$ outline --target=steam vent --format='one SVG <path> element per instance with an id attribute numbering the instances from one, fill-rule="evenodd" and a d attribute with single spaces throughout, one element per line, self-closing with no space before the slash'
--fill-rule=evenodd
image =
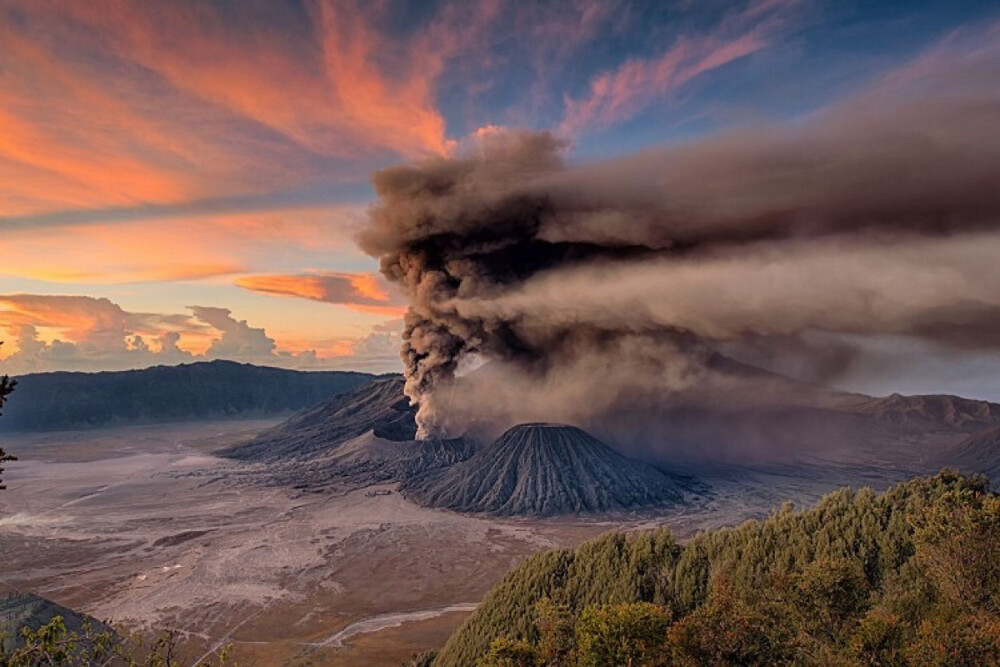
<path id="1" fill-rule="evenodd" d="M 464 462 L 410 481 L 402 489 L 408 497 L 421 504 L 464 512 L 481 512 L 496 515 L 551 515 L 619 510 L 679 501 L 682 495 L 672 477 L 648 465 L 622 456 L 586 432 L 576 427 L 558 424 L 531 423 L 514 426 L 494 442 Z"/>

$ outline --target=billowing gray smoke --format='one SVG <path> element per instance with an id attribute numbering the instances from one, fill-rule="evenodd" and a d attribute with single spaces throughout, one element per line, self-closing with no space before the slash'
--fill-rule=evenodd
<path id="1" fill-rule="evenodd" d="M 1000 320 L 1000 235 L 993 233 L 1000 221 L 1000 96 L 994 83 L 1000 76 L 996 52 L 965 59 L 966 70 L 903 79 L 790 129 L 761 128 L 589 165 L 566 165 L 563 143 L 549 133 L 512 133 L 490 137 L 463 156 L 386 169 L 374 177 L 379 200 L 361 237 L 362 248 L 380 259 L 383 274 L 403 288 L 411 302 L 403 337 L 408 394 L 420 407 L 418 422 L 424 434 L 460 429 L 489 410 L 503 422 L 535 417 L 573 421 L 574 415 L 609 408 L 624 395 L 635 401 L 700 385 L 711 372 L 719 345 L 761 351 L 772 341 L 793 341 L 819 364 L 840 364 L 842 342 L 874 335 L 911 336 L 959 346 L 1000 346 L 996 325 Z M 494 362 L 476 376 L 486 395 L 456 389 L 454 377 L 472 358 Z"/>

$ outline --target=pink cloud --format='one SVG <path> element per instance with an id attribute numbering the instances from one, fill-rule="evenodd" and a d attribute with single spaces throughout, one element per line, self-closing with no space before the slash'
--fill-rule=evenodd
<path id="1" fill-rule="evenodd" d="M 328 206 L 313 208 L 294 208 L 270 211 L 191 215 L 168 220 L 139 219 L 112 223 L 88 223 L 62 226 L 56 237 L 51 229 L 26 227 L 0 230 L 0 252 L 6 259 L 0 270 L 0 275 L 63 283 L 112 284 L 201 279 L 247 272 L 254 266 L 280 254 L 291 256 L 342 251 L 350 247 L 349 235 L 361 210 L 350 208 L 337 209 Z"/>
<path id="2" fill-rule="evenodd" d="M 480 37 L 498 10 L 497 0 L 446 6 L 429 26 L 404 39 L 391 38 L 380 30 L 381 10 L 361 2 L 307 1 L 311 22 L 298 30 L 260 29 L 260 22 L 292 22 L 296 15 L 281 6 L 238 4 L 229 14 L 208 3 L 188 2 L 154 3 L 107 0 L 72 2 L 40 0 L 15 7 L 0 2 L 0 208 L 4 215 L 32 215 L 57 210 L 173 203 L 284 188 L 323 180 L 364 177 L 356 171 L 358 159 L 439 155 L 450 149 L 445 123 L 435 101 L 435 86 L 449 62 L 480 45 Z"/>
<path id="3" fill-rule="evenodd" d="M 601 73 L 592 79 L 588 93 L 580 99 L 567 98 L 564 116 L 557 129 L 564 136 L 572 136 L 587 128 L 602 128 L 633 117 L 650 104 L 703 74 L 767 47 L 786 23 L 786 12 L 797 5 L 797 0 L 764 0 L 752 4 L 742 11 L 728 15 L 716 29 L 706 34 L 682 37 L 661 54 L 650 59 L 631 59 L 612 71 Z"/>

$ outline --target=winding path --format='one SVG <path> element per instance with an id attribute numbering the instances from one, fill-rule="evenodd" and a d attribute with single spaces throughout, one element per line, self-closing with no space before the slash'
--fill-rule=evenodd
<path id="1" fill-rule="evenodd" d="M 387 628 L 396 627 L 408 622 L 430 619 L 448 613 L 457 612 L 474 611 L 479 603 L 461 603 L 444 607 L 418 611 L 390 613 L 368 617 L 351 623 L 335 634 L 323 641 L 316 644 L 318 646 L 341 647 L 346 639 L 358 635 L 376 632 Z"/>

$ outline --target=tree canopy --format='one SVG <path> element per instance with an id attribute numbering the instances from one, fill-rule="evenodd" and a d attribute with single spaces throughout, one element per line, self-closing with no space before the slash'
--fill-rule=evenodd
<path id="1" fill-rule="evenodd" d="M 437 656 L 436 665 L 583 665 L 609 664 L 664 665 L 828 664 L 942 665 L 1000 665 L 1000 498 L 989 492 L 985 478 L 944 471 L 935 476 L 915 479 L 878 494 L 868 489 L 835 491 L 809 510 L 798 512 L 786 505 L 767 519 L 698 535 L 682 548 L 666 530 L 630 533 L 612 532 L 572 550 L 556 550 L 532 556 L 500 582 Z"/>

